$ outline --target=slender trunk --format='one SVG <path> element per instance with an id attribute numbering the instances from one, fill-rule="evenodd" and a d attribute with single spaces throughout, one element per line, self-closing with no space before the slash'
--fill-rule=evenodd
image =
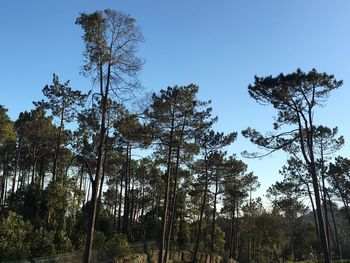
<path id="1" fill-rule="evenodd" d="M 97 217 L 98 215 L 102 205 L 102 199 L 103 187 L 106 171 L 106 167 L 108 147 L 107 139 L 105 139 L 104 154 L 104 156 L 102 164 L 102 173 L 100 182 L 98 198 L 97 203 Z M 106 138 L 108 138 L 108 129 L 106 132 Z"/>
<path id="2" fill-rule="evenodd" d="M 8 159 L 6 151 L 5 153 L 5 157 L 3 163 L 3 174 L 1 184 L 1 195 L 0 204 L 5 204 L 6 195 L 7 185 L 7 173 L 8 163 L 7 165 Z"/>
<path id="3" fill-rule="evenodd" d="M 330 250 L 330 234 L 328 218 L 327 205 L 327 198 L 326 194 L 327 190 L 325 184 L 325 168 L 324 161 L 323 148 L 323 144 L 321 140 L 321 147 L 320 145 L 321 151 L 321 174 L 322 190 L 323 196 L 322 194 L 323 200 L 323 206 L 325 221 L 326 230 L 326 234 L 327 242 L 329 250 Z M 330 255 L 331 257 L 331 254 Z"/>
<path id="4" fill-rule="evenodd" d="M 83 164 L 80 170 L 80 175 L 79 186 L 79 190 L 82 191 L 83 183 L 83 177 L 84 171 Z"/>
<path id="5" fill-rule="evenodd" d="M 20 151 L 21 153 L 21 141 L 19 138 L 18 145 L 16 156 L 15 166 L 13 179 L 12 186 L 12 194 L 14 194 L 16 187 L 17 172 L 19 171 Z"/>
<path id="6" fill-rule="evenodd" d="M 237 218 L 235 222 L 234 229 L 235 229 L 234 231 L 235 235 L 234 236 L 233 251 L 233 255 L 234 259 L 237 259 L 239 251 L 238 250 L 239 246 L 238 248 L 239 239 L 238 241 L 239 233 L 239 203 L 238 200 L 235 207 L 236 209 L 236 218 Z"/>
<path id="7" fill-rule="evenodd" d="M 104 156 L 102 172 L 100 187 L 98 199 L 98 205 L 100 206 L 102 202 L 102 199 L 103 187 L 106 171 L 107 154 L 107 150 L 105 147 Z M 104 146 L 107 147 L 107 146 L 108 145 Z"/>
<path id="8" fill-rule="evenodd" d="M 211 253 L 215 253 L 214 252 L 215 229 L 216 211 L 216 207 L 219 184 L 219 179 L 217 174 L 216 173 L 215 190 L 214 196 L 213 209 L 212 221 L 211 236 Z"/>
<path id="9" fill-rule="evenodd" d="M 136 209 L 135 204 L 135 186 L 134 188 L 135 181 L 135 177 L 132 178 L 132 179 L 131 188 L 131 192 L 130 190 L 131 195 L 130 208 L 129 227 L 130 225 L 128 233 L 129 231 L 130 240 L 133 241 L 134 241 L 133 233 L 133 229 L 134 225 L 133 226 L 135 210 Z"/>
<path id="10" fill-rule="evenodd" d="M 319 234 L 322 247 L 323 254 L 324 260 L 325 263 L 330 263 L 330 259 L 329 250 L 326 233 L 323 216 L 322 213 L 322 208 L 318 183 L 316 171 L 314 164 L 313 164 L 311 168 L 311 173 L 313 185 L 315 195 L 316 209 L 319 226 Z"/>
<path id="11" fill-rule="evenodd" d="M 184 132 L 187 119 L 186 115 L 184 117 L 179 138 L 178 145 L 176 152 L 176 160 L 174 178 L 174 184 L 172 188 L 173 190 L 173 194 L 171 202 L 171 207 L 169 220 L 168 229 L 168 233 L 166 243 L 165 254 L 164 258 L 165 256 L 166 262 L 168 258 L 168 253 L 170 245 L 172 232 L 173 232 L 176 207 L 176 203 L 178 187 L 178 175 L 180 159 L 180 151 L 183 140 Z"/>
<path id="12" fill-rule="evenodd" d="M 345 213 L 349 224 L 350 226 L 350 212 L 348 204 L 346 198 L 346 194 L 342 190 L 337 179 L 338 178 L 333 178 L 333 179 L 335 183 L 336 189 L 337 189 L 340 196 L 342 200 L 344 207 Z"/>
<path id="13" fill-rule="evenodd" d="M 32 170 L 31 180 L 31 184 L 34 184 L 35 182 L 36 169 L 37 165 L 37 161 L 36 157 L 33 161 Z"/>
<path id="14" fill-rule="evenodd" d="M 231 218 L 230 230 L 229 243 L 229 258 L 233 258 L 234 244 L 234 234 L 235 218 L 235 200 L 233 203 L 233 208 Z"/>
<path id="15" fill-rule="evenodd" d="M 85 202 L 86 204 L 89 200 L 91 188 L 91 182 L 92 184 L 91 180 L 86 180 L 85 186 L 85 190 L 87 188 L 87 190 L 86 195 Z M 86 185 L 87 183 L 87 186 Z"/>
<path id="16" fill-rule="evenodd" d="M 1 188 L 0 203 L 2 206 L 5 202 L 6 185 L 7 169 L 7 154 L 5 151 L 5 157 L 3 161 L 3 174 L 1 182 Z"/>
<path id="17" fill-rule="evenodd" d="M 340 259 L 342 259 L 342 253 L 340 244 L 339 239 L 337 225 L 335 219 L 333 207 L 330 197 L 329 193 L 327 191 L 327 195 L 330 208 L 331 215 L 334 229 L 335 235 L 336 246 L 339 258 Z"/>
<path id="18" fill-rule="evenodd" d="M 237 220 L 236 220 L 235 237 L 235 248 L 233 256 L 234 256 L 235 260 L 237 260 L 238 256 L 238 245 L 239 229 L 239 203 L 237 200 L 236 209 L 236 216 Z"/>
<path id="19" fill-rule="evenodd" d="M 123 183 L 123 178 L 121 174 L 120 181 L 120 187 L 118 205 L 118 221 L 117 232 L 120 233 L 121 233 L 121 229 L 122 225 L 121 222 L 122 218 L 121 220 L 122 203 L 122 199 Z"/>
<path id="20" fill-rule="evenodd" d="M 176 163 L 175 167 L 174 180 L 173 193 L 171 207 L 169 222 L 168 227 L 168 233 L 166 243 L 165 256 L 166 260 L 168 256 L 168 252 L 170 245 L 172 232 L 173 232 L 176 203 L 177 194 L 178 182 L 178 174 L 180 158 L 180 150 L 183 137 L 183 135 L 185 124 L 185 120 L 182 127 L 182 129 L 181 134 L 178 147 L 177 146 L 176 159 Z"/>
<path id="21" fill-rule="evenodd" d="M 140 232 L 140 236 L 141 242 L 145 242 L 144 229 L 144 219 L 145 201 L 145 191 L 144 189 L 145 187 L 144 172 L 142 172 L 141 179 L 141 199 L 141 213 L 140 217 L 141 219 Z"/>
<path id="22" fill-rule="evenodd" d="M 123 223 L 123 227 L 122 232 L 127 235 L 128 233 L 129 213 L 130 206 L 129 201 L 129 190 L 130 184 L 129 186 L 131 176 L 130 173 L 131 152 L 131 146 L 129 145 L 127 145 L 125 170 L 125 174 L 124 197 L 124 206 Z"/>
<path id="23" fill-rule="evenodd" d="M 252 259 L 252 237 L 251 239 L 252 231 L 252 212 L 252 198 L 251 191 L 252 193 L 252 189 L 250 186 L 249 193 L 249 216 L 248 214 L 249 220 L 249 230 L 248 245 L 248 262 L 250 263 Z M 253 258 L 255 258 L 254 251 L 253 252 Z"/>
<path id="24" fill-rule="evenodd" d="M 60 120 L 60 124 L 58 134 L 56 147 L 54 159 L 52 171 L 52 180 L 54 181 L 56 180 L 57 172 L 58 161 L 60 153 L 61 143 L 62 134 L 64 126 L 64 108 L 61 109 Z"/>
<path id="25" fill-rule="evenodd" d="M 316 234 L 319 239 L 319 230 L 317 218 L 316 211 L 314 204 L 314 202 L 312 196 L 312 192 L 311 192 L 309 184 L 306 182 L 304 182 L 307 188 L 309 199 L 310 197 L 310 200 L 312 208 L 314 221 L 315 224 Z"/>
<path id="26" fill-rule="evenodd" d="M 118 197 L 118 181 L 116 177 L 115 186 L 115 198 L 113 206 L 113 231 L 116 232 L 117 228 L 116 229 L 117 225 L 116 223 L 117 217 L 117 213 Z"/>
<path id="27" fill-rule="evenodd" d="M 318 221 L 319 225 L 319 236 L 323 253 L 324 261 L 326 263 L 330 263 L 330 259 L 329 250 L 326 237 L 324 221 L 322 213 L 322 207 L 320 197 L 316 166 L 314 155 L 314 137 L 313 114 L 312 109 L 313 105 L 309 105 L 309 107 L 307 110 L 307 117 L 302 110 L 298 110 L 298 105 L 296 111 L 298 123 L 300 148 L 304 159 L 306 163 L 311 177 L 314 190 Z M 294 100 L 291 102 L 295 104 Z M 303 127 L 302 120 L 304 124 Z"/>
<path id="28" fill-rule="evenodd" d="M 137 239 L 138 230 L 137 227 L 137 217 L 141 215 L 139 215 L 140 211 L 140 191 L 137 191 L 137 194 L 135 200 L 135 205 L 133 217 L 132 226 L 132 234 L 133 240 Z"/>
<path id="29" fill-rule="evenodd" d="M 205 185 L 202 202 L 200 212 L 199 222 L 195 248 L 192 261 L 194 263 L 196 262 L 196 258 L 198 253 L 199 245 L 200 240 L 202 232 L 202 223 L 205 206 L 207 197 L 208 185 L 209 185 L 208 170 L 207 158 L 207 154 L 205 152 L 205 161 L 204 159 L 205 167 Z"/>
<path id="30" fill-rule="evenodd" d="M 7 199 L 7 195 L 8 181 L 8 174 L 5 179 L 5 187 L 4 200 L 4 204 L 5 204 Z"/>
<path id="31" fill-rule="evenodd" d="M 294 259 L 294 211 L 292 211 L 291 219 L 290 234 L 290 240 L 291 256 L 292 260 L 294 261 L 295 257 Z"/>
<path id="32" fill-rule="evenodd" d="M 37 184 L 41 185 L 37 187 L 41 187 L 41 191 L 42 190 L 44 189 L 45 179 L 44 163 L 44 159 L 42 158 L 41 157 L 40 163 L 39 178 L 39 183 Z"/>
<path id="33" fill-rule="evenodd" d="M 106 119 L 109 88 L 110 69 L 111 65 L 108 65 L 107 80 L 104 94 L 103 91 L 103 84 L 102 67 L 102 63 L 99 70 L 100 72 L 100 88 L 102 97 L 101 104 L 101 120 L 99 138 L 98 155 L 96 165 L 96 169 L 95 178 L 92 182 L 92 195 L 89 212 L 87 236 L 85 249 L 84 254 L 83 263 L 89 263 L 91 262 L 95 223 L 98 197 L 98 193 L 103 163 L 103 157 L 105 144 L 106 130 Z"/>
<path id="34" fill-rule="evenodd" d="M 159 254 L 158 263 L 166 263 L 165 259 L 164 258 L 166 236 L 166 232 L 168 220 L 167 218 L 168 210 L 169 191 L 170 185 L 171 171 L 171 167 L 173 144 L 174 129 L 175 119 L 175 115 L 173 111 L 172 115 L 171 124 L 169 145 L 167 161 L 167 168 L 166 175 L 164 180 L 165 186 L 164 197 L 164 201 L 162 217 L 162 223 Z"/>

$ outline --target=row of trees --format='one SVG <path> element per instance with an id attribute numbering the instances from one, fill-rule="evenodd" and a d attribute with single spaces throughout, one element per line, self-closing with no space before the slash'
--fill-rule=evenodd
<path id="1" fill-rule="evenodd" d="M 2 164 L 0 181 L 1 227 L 0 256 L 5 259 L 22 258 L 84 250 L 84 262 L 90 262 L 94 251 L 98 251 L 101 259 L 127 253 L 127 242 L 156 240 L 159 248 L 159 263 L 167 262 L 173 250 L 188 249 L 194 251 L 194 260 L 199 252 L 217 253 L 244 262 L 271 262 L 281 257 L 304 258 L 311 252 L 323 254 L 325 262 L 329 262 L 331 256 L 350 256 L 344 246 L 349 245 L 345 234 L 349 225 L 342 220 L 342 213 L 349 218 L 349 160 L 340 156 L 331 164 L 329 158 L 343 143 L 343 137 L 337 137 L 337 130 L 314 125 L 314 107 L 324 102 L 330 91 L 342 85 L 334 77 L 314 71 L 307 73 L 299 71 L 285 76 L 256 78 L 255 85 L 249 87 L 250 94 L 257 101 L 273 105 L 279 111 L 274 128 L 281 133 L 264 136 L 251 128 L 244 130 L 242 134 L 261 147 L 271 151 L 286 150 L 292 157 L 281 171 L 285 178 L 283 182 L 278 182 L 268 190 L 274 207 L 270 213 L 265 210 L 259 198 L 254 199 L 251 194 L 260 186 L 257 177 L 249 171 L 245 163 L 226 152 L 225 148 L 236 140 L 237 132 L 225 134 L 212 129 L 218 118 L 213 116 L 209 101 L 197 100 L 199 87 L 195 85 L 169 87 L 154 94 L 147 100 L 140 101 L 137 74 L 144 62 L 136 56 L 137 46 L 143 38 L 133 18 L 120 12 L 105 10 L 79 16 L 75 23 L 82 27 L 85 46 L 83 73 L 91 78 L 97 88 L 86 94 L 73 89 L 68 81 L 62 83 L 55 74 L 52 83 L 43 88 L 44 99 L 34 103 L 35 109 L 20 114 L 17 120 L 11 121 L 4 106 L 0 108 L 0 156 Z M 306 205 L 301 199 L 305 195 L 309 196 L 312 208 L 313 221 L 308 220 Z M 19 244 L 18 248 L 8 249 L 14 240 Z M 21 228 L 21 240 L 14 232 Z M 338 209 L 338 202 L 342 200 L 342 208 Z"/>

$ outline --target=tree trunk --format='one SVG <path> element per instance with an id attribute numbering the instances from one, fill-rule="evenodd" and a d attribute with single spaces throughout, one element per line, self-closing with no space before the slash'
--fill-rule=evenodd
<path id="1" fill-rule="evenodd" d="M 113 206 L 113 231 L 116 232 L 117 232 L 117 221 L 116 223 L 117 217 L 117 213 L 118 197 L 118 181 L 116 177 L 115 186 L 115 200 Z"/>
<path id="2" fill-rule="evenodd" d="M 101 104 L 101 120 L 99 138 L 98 155 L 96 165 L 96 169 L 95 178 L 92 182 L 92 196 L 90 204 L 89 214 L 88 221 L 88 227 L 86 243 L 84 254 L 83 263 L 89 263 L 91 262 L 95 223 L 97 207 L 98 192 L 102 170 L 104 155 L 103 157 L 104 152 L 106 132 L 106 122 L 107 106 L 109 89 L 110 63 L 108 66 L 107 81 L 105 91 L 103 94 L 103 84 L 102 67 L 102 63 L 100 66 L 100 88 L 102 97 Z"/>
<path id="3" fill-rule="evenodd" d="M 233 208 L 231 216 L 230 232 L 229 237 L 229 258 L 233 258 L 234 244 L 234 236 L 235 228 L 234 230 L 235 222 L 235 200 L 233 203 Z"/>
<path id="4" fill-rule="evenodd" d="M 56 147 L 55 154 L 52 171 L 52 180 L 54 181 L 56 180 L 57 172 L 58 161 L 60 152 L 61 145 L 62 131 L 63 133 L 64 123 L 64 108 L 61 109 L 60 119 L 60 123 L 58 135 Z"/>
<path id="5" fill-rule="evenodd" d="M 119 201 L 118 208 L 118 221 L 117 232 L 120 233 L 121 233 L 122 221 L 121 223 L 122 218 L 121 220 L 122 203 L 122 198 L 123 182 L 123 178 L 121 174 L 120 181 L 120 185 L 119 198 L 118 203 Z"/>
<path id="6" fill-rule="evenodd" d="M 127 225 L 129 224 L 130 204 L 129 196 L 130 194 L 129 192 L 131 176 L 130 172 L 131 162 L 131 146 L 127 145 L 126 157 L 125 172 L 125 178 L 124 193 L 124 208 L 123 221 L 123 225 L 122 232 L 127 235 L 128 235 L 129 226 Z"/>
<path id="7" fill-rule="evenodd" d="M 144 172 L 142 172 L 141 179 L 141 185 L 142 189 L 141 190 L 141 212 L 140 219 L 141 217 L 140 234 L 140 238 L 141 242 L 145 242 L 144 227 L 144 219 L 145 201 L 145 187 Z"/>
<path id="8" fill-rule="evenodd" d="M 326 235 L 328 247 L 329 251 L 330 249 L 330 238 L 328 217 L 327 208 L 327 199 L 326 194 L 327 196 L 327 191 L 325 183 L 325 171 L 324 162 L 323 147 L 322 140 L 321 142 L 321 147 L 320 145 L 321 151 L 321 174 L 322 190 L 323 196 L 322 194 L 323 200 L 323 206 L 325 221 L 326 231 Z M 330 256 L 331 258 L 331 253 Z"/>
<path id="9" fill-rule="evenodd" d="M 199 245 L 200 240 L 202 232 L 202 223 L 205 206 L 207 197 L 208 185 L 209 183 L 208 172 L 207 155 L 205 152 L 205 161 L 204 159 L 205 167 L 205 185 L 202 202 L 200 212 L 199 223 L 198 227 L 198 231 L 196 239 L 196 243 L 192 261 L 194 263 L 196 262 L 196 258 L 198 253 Z"/>
<path id="10" fill-rule="evenodd" d="M 329 193 L 327 192 L 328 201 L 329 201 L 331 215 L 334 229 L 335 235 L 336 246 L 339 258 L 340 259 L 342 259 L 342 253 L 340 244 L 339 239 L 337 225 L 335 219 L 333 208 L 333 206 L 330 197 Z"/>
<path id="11" fill-rule="evenodd" d="M 167 168 L 166 175 L 164 180 L 165 184 L 164 199 L 163 211 L 162 216 L 162 223 L 159 254 L 158 261 L 158 263 L 166 263 L 166 259 L 164 258 L 166 243 L 165 245 L 166 239 L 166 232 L 168 220 L 167 217 L 168 213 L 169 191 L 170 186 L 171 170 L 171 163 L 173 146 L 173 142 L 175 118 L 174 111 L 172 115 L 171 125 L 169 145 L 167 161 Z"/>
<path id="12" fill-rule="evenodd" d="M 311 192 L 309 184 L 306 182 L 304 182 L 307 187 L 308 195 L 309 196 L 312 208 L 314 221 L 315 224 L 316 234 L 319 239 L 319 230 L 317 218 L 316 211 L 314 204 L 314 202 L 312 196 L 312 192 Z"/>
<path id="13" fill-rule="evenodd" d="M 171 207 L 169 222 L 168 227 L 168 233 L 166 243 L 165 256 L 166 260 L 168 257 L 168 253 L 170 245 L 172 232 L 173 232 L 176 203 L 178 183 L 178 174 L 180 159 L 180 150 L 183 139 L 185 125 L 186 123 L 186 117 L 183 122 L 183 123 L 179 140 L 179 144 L 177 148 L 176 155 L 176 160 L 175 169 L 174 180 L 173 193 Z"/>
<path id="14" fill-rule="evenodd" d="M 324 263 L 330 263 L 329 247 L 328 246 L 324 221 L 322 213 L 322 208 L 318 180 L 315 160 L 314 155 L 314 136 L 314 127 L 312 121 L 312 112 L 310 107 L 308 113 L 307 120 L 305 115 L 298 111 L 299 133 L 299 137 L 302 154 L 307 165 L 310 175 L 311 175 L 314 192 L 316 205 L 316 209 L 319 226 L 319 236 L 323 253 Z M 304 119 L 305 127 L 303 128 L 301 124 L 301 119 Z M 304 138 L 305 131 L 307 131 L 305 136 Z"/>
<path id="15" fill-rule="evenodd" d="M 216 210 L 217 197 L 218 193 L 219 180 L 218 175 L 216 175 L 215 188 L 214 198 L 213 209 L 212 221 L 211 236 L 211 247 L 210 249 L 211 253 L 215 253 L 214 252 L 215 228 Z"/>
<path id="16" fill-rule="evenodd" d="M 317 177 L 316 170 L 313 163 L 311 169 L 311 173 L 313 184 L 314 191 L 315 195 L 315 199 L 317 211 L 317 215 L 319 226 L 319 234 L 322 247 L 323 254 L 324 260 L 325 263 L 330 263 L 330 258 L 328 245 L 325 228 L 322 212 L 322 208 L 318 183 Z"/>
<path id="17" fill-rule="evenodd" d="M 19 138 L 18 145 L 16 156 L 15 166 L 13 179 L 12 186 L 12 194 L 14 194 L 16 187 L 17 172 L 19 171 L 20 151 L 21 153 L 21 141 Z"/>
<path id="18" fill-rule="evenodd" d="M 44 159 L 42 158 L 41 157 L 40 164 L 39 177 L 38 184 L 41 185 L 37 187 L 40 188 L 42 190 L 44 189 L 45 179 L 44 163 Z"/>
<path id="19" fill-rule="evenodd" d="M 5 202 L 6 184 L 7 172 L 7 162 L 8 156 L 7 158 L 7 154 L 5 151 L 5 156 L 3 162 L 3 174 L 1 182 L 0 204 L 3 205 Z"/>

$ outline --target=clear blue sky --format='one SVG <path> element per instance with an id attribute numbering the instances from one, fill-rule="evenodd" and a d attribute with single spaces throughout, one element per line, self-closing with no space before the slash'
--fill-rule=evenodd
<path id="1" fill-rule="evenodd" d="M 219 131 L 240 131 L 249 126 L 268 132 L 272 126 L 274 112 L 271 108 L 259 106 L 248 96 L 247 87 L 253 80 L 253 76 L 275 75 L 281 72 L 288 73 L 298 68 L 307 71 L 313 68 L 333 74 L 339 79 L 344 79 L 344 85 L 332 95 L 326 107 L 317 112 L 317 120 L 331 127 L 338 126 L 340 134 L 344 135 L 346 140 L 350 140 L 349 108 L 350 92 L 349 88 L 350 78 L 350 0 L 329 1 L 323 0 L 254 0 L 221 0 L 217 1 L 209 0 L 138 0 L 110 1 L 98 0 L 22 1 L 12 0 L 0 2 L 1 15 L 0 20 L 0 103 L 6 106 L 12 119 L 16 119 L 21 111 L 32 109 L 32 101 L 42 99 L 41 90 L 45 84 L 51 83 L 53 73 L 58 74 L 61 80 L 71 80 L 72 88 L 86 90 L 91 88 L 91 82 L 79 74 L 82 63 L 83 44 L 81 38 L 82 31 L 74 23 L 80 12 L 89 12 L 109 8 L 123 11 L 135 17 L 145 37 L 145 42 L 140 45 L 139 54 L 146 62 L 140 77 L 143 85 L 147 91 L 157 91 L 168 86 L 194 84 L 200 85 L 200 99 L 211 100 L 214 111 L 219 117 L 219 122 L 216 127 Z M 279 178 L 277 172 L 285 160 L 285 153 L 279 153 L 262 160 L 245 160 L 259 178 L 262 184 L 259 194 L 263 194 L 266 188 Z M 237 142 L 230 147 L 230 152 L 238 154 L 245 149 L 251 150 L 255 149 L 249 142 L 240 136 Z M 339 153 L 350 158 L 350 149 L 348 145 Z"/>

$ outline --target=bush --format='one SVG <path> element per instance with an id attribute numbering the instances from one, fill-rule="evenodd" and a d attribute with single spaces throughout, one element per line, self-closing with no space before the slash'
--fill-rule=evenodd
<path id="1" fill-rule="evenodd" d="M 73 246 L 70 239 L 67 234 L 66 231 L 60 230 L 62 231 L 56 231 L 55 233 L 54 240 L 55 246 L 57 253 L 68 253 L 73 251 Z"/>
<path id="2" fill-rule="evenodd" d="M 126 237 L 122 235 L 114 235 L 113 237 L 106 241 L 105 246 L 99 251 L 100 259 L 113 259 L 116 257 L 125 257 L 131 254 L 131 251 Z"/>
<path id="3" fill-rule="evenodd" d="M 27 259 L 30 255 L 30 241 L 29 237 L 32 227 L 30 223 L 26 221 L 24 221 L 22 217 L 16 213 L 11 211 L 7 216 L 2 218 L 0 222 L 0 258 L 5 261 L 10 260 L 18 260 Z"/>
<path id="4" fill-rule="evenodd" d="M 41 226 L 40 228 L 34 231 L 31 235 L 31 256 L 34 257 L 38 257 L 55 255 L 56 253 L 54 242 L 54 234 L 53 232 L 49 232 L 44 229 Z"/>

